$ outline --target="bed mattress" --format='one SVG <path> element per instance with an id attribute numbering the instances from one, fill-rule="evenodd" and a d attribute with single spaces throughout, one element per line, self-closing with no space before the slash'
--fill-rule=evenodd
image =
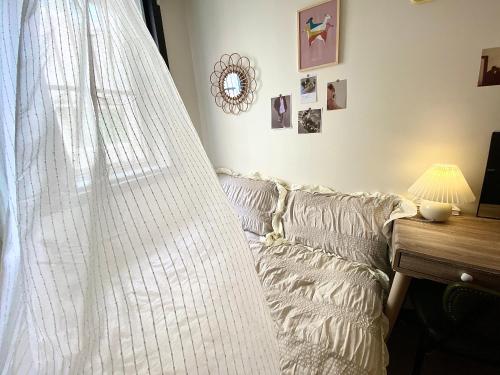
<path id="1" fill-rule="evenodd" d="M 304 246 L 287 244 L 268 246 L 259 241 L 249 240 L 251 250 L 254 256 L 257 272 L 263 287 L 265 296 L 274 322 L 280 350 L 280 366 L 282 374 L 385 374 L 388 361 L 388 354 L 384 339 L 388 326 L 387 319 L 383 313 L 383 301 L 386 290 L 377 276 L 377 272 L 369 267 L 332 256 L 320 251 L 313 251 Z"/>

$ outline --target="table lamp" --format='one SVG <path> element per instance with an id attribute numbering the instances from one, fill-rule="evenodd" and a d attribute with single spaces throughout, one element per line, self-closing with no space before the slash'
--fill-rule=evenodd
<path id="1" fill-rule="evenodd" d="M 447 164 L 434 164 L 421 176 L 417 180 L 407 191 L 421 199 L 420 213 L 425 218 L 432 221 L 446 221 L 450 215 L 452 210 L 451 204 L 460 204 L 473 202 L 475 197 L 458 166 Z"/>

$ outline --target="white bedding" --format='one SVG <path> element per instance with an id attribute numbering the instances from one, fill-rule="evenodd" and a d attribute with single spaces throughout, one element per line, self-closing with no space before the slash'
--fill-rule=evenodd
<path id="1" fill-rule="evenodd" d="M 386 317 L 383 313 L 383 299 L 385 291 L 372 269 L 362 265 L 337 258 L 319 251 L 312 251 L 301 245 L 282 244 L 275 246 L 266 246 L 259 242 L 250 240 L 250 247 L 255 259 L 256 267 L 275 326 L 280 348 L 280 365 L 282 374 L 385 374 L 388 361 L 388 355 L 384 337 L 388 326 Z"/>
<path id="2" fill-rule="evenodd" d="M 265 236 L 261 236 L 252 232 L 248 231 L 243 231 L 248 242 L 262 242 L 265 240 Z"/>

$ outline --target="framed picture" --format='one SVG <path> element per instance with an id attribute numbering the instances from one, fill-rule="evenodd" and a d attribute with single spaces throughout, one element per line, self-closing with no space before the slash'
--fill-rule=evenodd
<path id="1" fill-rule="evenodd" d="M 338 63 L 339 31 L 339 22 L 340 0 L 329 0 L 310 7 L 297 11 L 298 33 L 298 70 L 302 71 Z"/>

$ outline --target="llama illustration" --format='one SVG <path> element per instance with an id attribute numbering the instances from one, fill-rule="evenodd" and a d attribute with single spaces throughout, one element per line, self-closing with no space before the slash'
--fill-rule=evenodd
<path id="1" fill-rule="evenodd" d="M 307 32 L 309 45 L 310 47 L 315 40 L 322 40 L 325 44 L 326 42 L 329 28 L 333 28 L 334 26 L 328 22 L 331 18 L 330 14 L 326 14 L 322 23 L 315 23 L 313 17 L 310 17 L 306 22 L 306 27 L 305 31 Z"/>

